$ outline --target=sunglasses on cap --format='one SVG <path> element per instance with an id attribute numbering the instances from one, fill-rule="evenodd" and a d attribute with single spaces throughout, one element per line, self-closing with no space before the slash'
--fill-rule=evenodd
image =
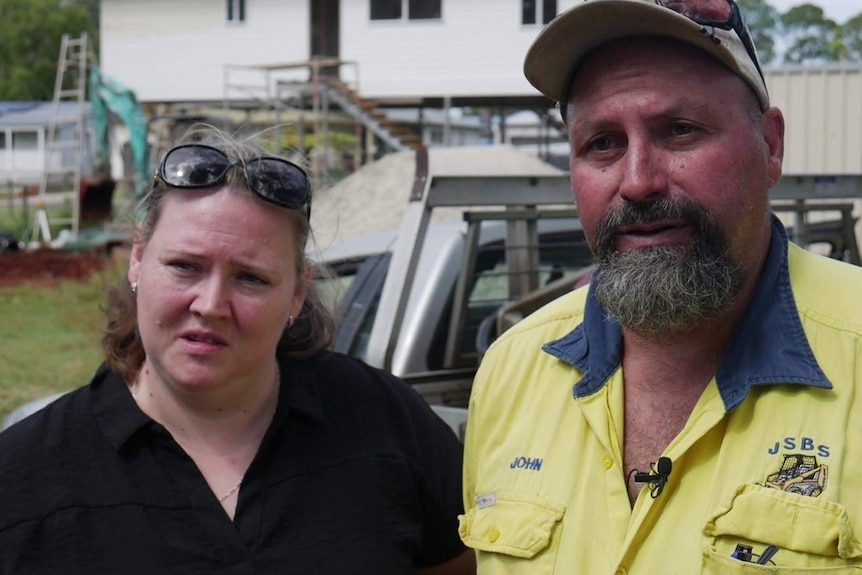
<path id="1" fill-rule="evenodd" d="M 270 157 L 254 158 L 245 162 L 233 161 L 222 151 L 213 147 L 201 144 L 187 144 L 172 148 L 164 156 L 155 175 L 155 182 L 161 181 L 169 187 L 183 189 L 198 189 L 216 186 L 224 182 L 230 169 L 236 166 L 241 168 L 249 189 L 261 199 L 285 208 L 294 209 L 306 208 L 306 217 L 310 218 L 311 203 L 310 182 L 306 172 L 296 164 L 280 158 Z"/>
<path id="2" fill-rule="evenodd" d="M 705 27 L 717 28 L 735 32 L 739 38 L 762 79 L 763 75 L 750 31 L 745 23 L 738 5 L 732 0 L 655 0 L 657 4 L 674 11 Z M 720 44 L 720 40 L 713 36 L 713 41 Z"/>
<path id="3" fill-rule="evenodd" d="M 745 23 L 740 9 L 734 0 L 652 0 L 653 4 L 672 11 L 688 19 L 701 27 L 700 32 L 708 36 L 711 41 L 719 46 L 722 42 L 721 38 L 716 36 L 715 29 L 719 29 L 735 33 L 753 65 L 765 90 L 765 81 L 750 31 Z M 562 86 L 562 90 L 557 102 L 557 106 L 564 123 L 568 123 L 565 107 L 578 66 L 571 69 Z"/>

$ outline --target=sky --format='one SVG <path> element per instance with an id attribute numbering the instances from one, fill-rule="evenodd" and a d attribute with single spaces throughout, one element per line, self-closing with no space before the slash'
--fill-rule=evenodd
<path id="1" fill-rule="evenodd" d="M 781 12 L 785 12 L 790 8 L 805 3 L 811 3 L 822 7 L 826 16 L 839 23 L 843 24 L 852 17 L 862 12 L 862 1 L 858 0 L 767 0 L 767 4 L 771 5 Z"/>

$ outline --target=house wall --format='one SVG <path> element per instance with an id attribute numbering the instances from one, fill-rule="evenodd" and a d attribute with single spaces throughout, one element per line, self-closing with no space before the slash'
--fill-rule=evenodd
<path id="1" fill-rule="evenodd" d="M 0 149 L 0 189 L 11 185 L 34 185 L 40 182 L 44 167 L 45 160 L 44 151 L 44 128 L 40 126 L 0 126 L 0 130 L 3 134 L 3 145 Z M 22 140 L 19 136 L 24 136 Z"/>
<path id="2" fill-rule="evenodd" d="M 541 29 L 541 25 L 521 25 L 521 2 L 517 0 L 442 0 L 442 18 L 438 21 L 409 20 L 393 21 L 370 21 L 370 0 L 341 0 L 341 58 L 360 62 L 360 85 L 362 95 L 373 98 L 389 97 L 480 96 L 535 95 L 536 91 L 524 78 L 522 66 L 527 48 Z M 558 0 L 558 12 L 574 4 L 576 0 Z"/>
<path id="3" fill-rule="evenodd" d="M 141 102 L 219 100 L 223 97 L 224 64 L 264 64 L 307 61 L 310 49 L 310 0 L 246 0 L 246 22 L 227 23 L 226 0 L 101 0 L 101 62 L 104 72 L 135 91 Z M 441 20 L 370 21 L 370 0 L 341 0 L 340 15 L 340 59 L 359 63 L 358 79 L 353 67 L 344 67 L 347 82 L 357 81 L 364 97 L 404 98 L 425 96 L 536 95 L 522 75 L 523 55 L 542 25 L 522 25 L 520 0 L 442 0 Z M 265 77 L 259 72 L 243 76 L 231 71 L 231 83 L 262 85 Z M 570 6 L 577 0 L 558 0 L 558 11 Z M 307 72 L 280 75 L 284 77 L 307 77 Z"/>
<path id="4" fill-rule="evenodd" d="M 310 0 L 246 0 L 246 22 L 227 23 L 225 0 L 102 0 L 101 56 L 103 71 L 133 90 L 142 102 L 219 101 L 225 96 L 225 64 L 263 64 L 306 61 L 310 53 Z M 356 84 L 362 97 L 387 99 L 450 96 L 524 96 L 537 94 L 523 77 L 522 66 L 525 51 L 542 26 L 521 24 L 520 0 L 442 0 L 441 20 L 370 21 L 370 0 L 340 0 L 340 58 L 358 65 L 344 68 L 345 80 Z M 820 174 L 862 174 L 862 65 L 766 70 L 766 76 L 773 103 L 782 108 L 787 119 L 785 173 L 793 175 Z M 229 82 L 263 87 L 267 77 L 259 71 L 242 74 L 232 71 Z M 307 70 L 272 73 L 270 83 L 278 77 L 307 79 Z M 254 91 L 230 91 L 230 98 L 247 99 Z M 558 0 L 558 11 L 565 10 L 579 0 Z"/>
<path id="5" fill-rule="evenodd" d="M 246 20 L 242 22 L 227 22 L 226 0 L 101 0 L 101 65 L 103 72 L 133 90 L 141 102 L 221 100 L 224 94 L 224 65 L 255 65 L 301 61 L 308 59 L 310 15 L 307 0 L 246 0 Z M 258 71 L 245 73 L 231 73 L 230 83 L 264 87 L 266 76 Z M 238 93 L 231 97 L 263 96 L 259 90 L 251 90 L 242 95 Z M 301 77 L 297 72 L 279 74 L 279 77 Z"/>
<path id="6" fill-rule="evenodd" d="M 44 109 L 51 107 L 50 103 L 45 103 L 39 112 L 32 114 L 26 111 L 21 114 L 9 113 L 0 116 L 0 185 L 0 189 L 12 186 L 32 186 L 41 184 L 46 165 L 46 152 L 51 120 Z M 66 147 L 56 146 L 52 149 L 48 166 L 50 172 L 59 173 L 68 172 L 77 160 L 76 147 Z M 84 141 L 85 148 L 82 152 L 82 176 L 88 176 L 93 173 L 92 158 L 92 130 L 86 127 L 89 140 Z M 62 116 L 68 123 L 57 126 L 55 136 L 55 142 L 75 142 L 77 131 L 75 125 L 68 122 L 68 116 Z M 91 121 L 88 113 L 85 111 L 84 126 L 89 126 Z M 36 122 L 32 120 L 34 115 L 43 117 L 41 121 Z M 21 115 L 29 117 L 31 121 L 22 121 Z"/>
<path id="7" fill-rule="evenodd" d="M 829 174 L 834 175 L 862 174 L 862 65 L 810 66 L 767 70 L 765 74 L 772 103 L 783 111 L 786 125 L 785 146 L 785 175 Z"/>

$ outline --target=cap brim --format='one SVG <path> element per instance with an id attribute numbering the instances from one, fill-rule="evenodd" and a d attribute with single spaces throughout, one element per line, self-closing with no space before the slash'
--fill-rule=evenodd
<path id="1" fill-rule="evenodd" d="M 608 42 L 626 37 L 643 36 L 655 36 L 676 39 L 702 49 L 714 57 L 752 86 L 763 107 L 769 107 L 765 87 L 752 85 L 751 72 L 756 69 L 753 63 L 745 69 L 740 66 L 739 55 L 733 55 L 726 42 L 738 42 L 738 38 L 726 38 L 733 31 L 711 30 L 711 34 L 704 32 L 704 27 L 684 16 L 650 1 L 638 0 L 586 0 L 556 18 L 541 31 L 527 53 L 524 65 L 524 73 L 530 83 L 554 101 L 565 100 L 571 74 L 590 51 Z M 746 53 L 745 58 L 751 60 Z"/>

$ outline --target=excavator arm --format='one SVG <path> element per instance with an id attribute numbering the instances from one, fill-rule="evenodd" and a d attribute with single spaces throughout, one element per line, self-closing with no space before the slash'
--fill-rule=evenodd
<path id="1" fill-rule="evenodd" d="M 151 176 L 149 170 L 149 150 L 147 138 L 148 128 L 147 118 L 133 91 L 129 90 L 114 79 L 102 75 L 98 66 L 93 65 L 90 69 L 89 85 L 95 135 L 94 165 L 100 170 L 107 172 L 109 164 L 108 149 L 110 121 L 111 114 L 117 117 L 128 128 L 134 167 L 134 185 L 136 196 L 142 196 L 147 187 Z"/>

